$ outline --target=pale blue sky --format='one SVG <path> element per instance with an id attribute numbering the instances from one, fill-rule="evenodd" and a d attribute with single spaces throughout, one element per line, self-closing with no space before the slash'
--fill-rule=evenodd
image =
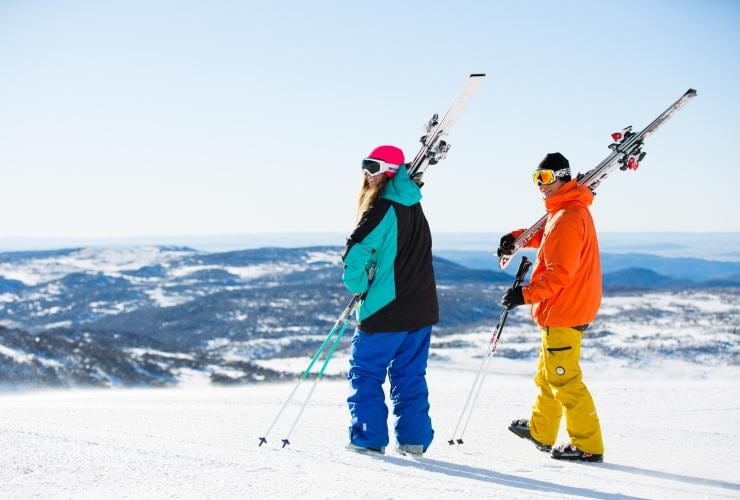
<path id="1" fill-rule="evenodd" d="M 650 139 L 644 164 L 636 173 L 618 173 L 603 183 L 593 209 L 598 229 L 606 231 L 740 231 L 738 124 L 740 120 L 740 1 L 551 2 L 442 2 L 2 1 L 0 8 L 0 237 L 118 237 L 308 231 L 348 232 L 352 226 L 361 159 L 377 144 L 397 144 L 412 158 L 423 123 L 435 111 L 444 112 L 470 72 L 484 72 L 489 75 L 451 133 L 449 159 L 427 171 L 424 205 L 434 231 L 494 231 L 530 225 L 544 210 L 529 174 L 546 152 L 561 151 L 575 169 L 586 171 L 605 157 L 610 133 L 630 124 L 640 129 L 691 86 L 700 94 Z"/>

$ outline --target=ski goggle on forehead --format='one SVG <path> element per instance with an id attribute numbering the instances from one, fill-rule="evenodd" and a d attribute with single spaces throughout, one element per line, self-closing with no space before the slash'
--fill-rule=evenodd
<path id="1" fill-rule="evenodd" d="M 388 163 L 382 160 L 371 158 L 367 158 L 362 161 L 362 170 L 369 175 L 374 177 L 382 174 L 389 171 L 395 173 L 398 171 L 399 166 Z"/>
<path id="2" fill-rule="evenodd" d="M 561 169 L 556 171 L 549 169 L 537 169 L 533 174 L 533 182 L 537 185 L 543 184 L 544 185 L 548 185 L 554 183 L 560 177 L 567 175 L 569 173 L 568 169 Z"/>

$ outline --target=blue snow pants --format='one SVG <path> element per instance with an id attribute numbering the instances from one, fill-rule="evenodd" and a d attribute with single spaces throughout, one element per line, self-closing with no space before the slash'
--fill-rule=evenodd
<path id="1" fill-rule="evenodd" d="M 425 378 L 432 326 L 410 331 L 367 333 L 357 329 L 353 336 L 348 378 L 351 386 L 351 393 L 347 400 L 351 417 L 349 432 L 350 441 L 357 446 L 376 449 L 385 448 L 389 443 L 388 422 L 388 411 L 382 386 L 388 373 L 390 381 L 390 398 L 393 404 L 395 436 L 399 445 L 422 445 L 425 451 L 431 443 L 434 435 L 429 414 L 428 389 Z"/>

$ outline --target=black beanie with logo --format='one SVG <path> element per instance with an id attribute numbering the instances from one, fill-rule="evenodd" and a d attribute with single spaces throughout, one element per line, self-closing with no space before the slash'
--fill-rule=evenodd
<path id="1" fill-rule="evenodd" d="M 569 161 L 559 152 L 547 154 L 537 167 L 538 170 L 542 170 L 547 169 L 555 171 L 563 170 L 565 169 L 568 173 L 557 175 L 557 179 L 567 182 L 571 180 Z"/>

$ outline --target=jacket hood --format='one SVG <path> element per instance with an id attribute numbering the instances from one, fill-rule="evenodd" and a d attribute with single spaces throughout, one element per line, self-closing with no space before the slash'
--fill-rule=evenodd
<path id="1" fill-rule="evenodd" d="M 403 205 L 410 206 L 419 202 L 422 198 L 421 191 L 414 181 L 409 177 L 406 165 L 402 165 L 399 169 L 395 176 L 388 181 L 382 193 L 381 197 Z"/>
<path id="2" fill-rule="evenodd" d="M 549 198 L 544 201 L 547 212 L 552 213 L 569 206 L 578 206 L 587 208 L 592 204 L 594 197 L 593 192 L 587 187 L 583 185 L 578 185 L 576 180 L 574 179 L 564 184 L 558 191 Z"/>

